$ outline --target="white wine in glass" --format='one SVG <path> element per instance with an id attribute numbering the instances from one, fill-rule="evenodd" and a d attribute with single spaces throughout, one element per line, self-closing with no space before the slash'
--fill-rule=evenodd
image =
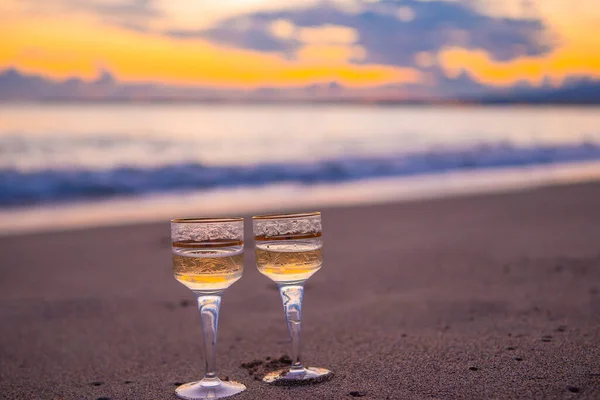
<path id="1" fill-rule="evenodd" d="M 324 368 L 304 367 L 300 358 L 300 339 L 303 286 L 306 281 L 321 268 L 323 261 L 323 251 L 321 217 L 319 212 L 308 213 L 255 216 L 253 220 L 253 228 L 255 239 L 255 252 L 257 268 L 263 274 L 271 279 L 278 285 L 284 308 L 286 319 L 292 342 L 292 367 L 267 374 L 262 380 L 268 383 L 281 385 L 318 383 L 327 380 L 333 376 L 332 372 Z"/>
<path id="2" fill-rule="evenodd" d="M 320 269 L 323 261 L 322 242 L 320 237 L 316 238 L 280 240 L 273 240 L 256 238 L 256 245 L 255 249 L 257 266 L 259 271 L 278 284 L 298 282 L 304 282 Z"/>
<path id="3" fill-rule="evenodd" d="M 243 254 L 243 241 L 218 241 L 212 243 L 178 242 L 172 243 L 172 252 L 174 275 L 177 280 L 194 292 L 219 292 L 226 289 L 242 277 L 244 261 Z"/>
<path id="4" fill-rule="evenodd" d="M 171 220 L 172 254 L 174 276 L 181 283 L 194 292 L 200 313 L 205 353 L 205 373 L 203 379 L 176 387 L 176 395 L 181 398 L 190 400 L 203 399 L 216 399 L 232 396 L 247 389 L 243 384 L 231 381 L 224 382 L 218 378 L 216 370 L 216 350 L 218 319 L 222 293 L 243 275 L 243 218 L 222 218 L 216 219 L 194 218 L 182 218 Z"/>

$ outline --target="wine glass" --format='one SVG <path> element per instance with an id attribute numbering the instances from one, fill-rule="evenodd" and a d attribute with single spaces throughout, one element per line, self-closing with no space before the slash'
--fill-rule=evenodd
<path id="1" fill-rule="evenodd" d="M 307 213 L 253 216 L 253 230 L 255 238 L 255 253 L 258 270 L 272 280 L 278 285 L 292 342 L 292 367 L 270 373 L 263 378 L 264 382 L 281 385 L 290 384 L 300 384 L 321 382 L 332 377 L 333 373 L 327 369 L 311 367 L 305 368 L 300 359 L 300 347 L 301 313 L 304 283 L 316 272 L 321 268 L 323 259 L 322 252 L 322 229 L 320 212 Z"/>
<path id="2" fill-rule="evenodd" d="M 199 310 L 204 341 L 205 363 L 205 373 L 202 380 L 185 384 L 176 388 L 176 396 L 187 400 L 203 399 L 215 399 L 232 396 L 247 389 L 243 384 L 231 381 L 224 382 L 218 378 L 216 370 L 216 350 L 218 319 L 222 293 L 242 276 L 244 263 L 243 256 L 243 218 L 181 218 L 171 220 L 172 253 L 174 276 L 181 283 L 193 291 L 196 297 Z"/>

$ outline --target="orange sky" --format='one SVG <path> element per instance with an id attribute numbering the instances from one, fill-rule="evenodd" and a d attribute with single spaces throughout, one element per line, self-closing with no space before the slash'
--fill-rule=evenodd
<path id="1" fill-rule="evenodd" d="M 542 17 L 554 32 L 559 43 L 558 47 L 549 54 L 541 57 L 525 57 L 507 62 L 495 62 L 483 51 L 471 51 L 457 48 L 447 49 L 439 55 L 440 62 L 445 66 L 450 74 L 461 68 L 467 69 L 481 82 L 497 85 L 507 85 L 512 84 L 522 79 L 526 79 L 534 83 L 539 83 L 548 75 L 556 84 L 569 75 L 579 75 L 600 76 L 600 8 L 595 0 L 579 0 L 575 3 L 567 0 L 546 0 L 539 9 Z"/>
<path id="2" fill-rule="evenodd" d="M 222 87 L 295 86 L 318 82 L 337 81 L 347 86 L 362 87 L 391 83 L 420 82 L 423 78 L 418 69 L 378 65 L 356 64 L 349 61 L 352 54 L 362 54 L 365 50 L 342 42 L 333 44 L 308 44 L 293 61 L 275 53 L 267 53 L 223 47 L 198 39 L 175 39 L 151 33 L 138 32 L 107 23 L 96 15 L 80 11 L 67 12 L 57 9 L 32 10 L 18 0 L 0 0 L 0 70 L 12 66 L 29 73 L 38 73 L 61 79 L 73 76 L 92 79 L 98 75 L 99 68 L 107 68 L 121 81 L 153 81 L 186 85 L 212 85 Z M 524 57 L 506 62 L 496 62 L 484 50 L 467 50 L 459 47 L 445 48 L 433 56 L 451 77 L 465 68 L 480 82 L 493 85 L 508 85 L 524 79 L 534 83 L 549 75 L 557 83 L 565 76 L 575 74 L 600 76 L 600 34 L 594 34 L 600 25 L 600 11 L 592 4 L 596 0 L 580 0 L 579 7 L 570 7 L 568 0 L 545 0 L 545 6 L 539 9 L 539 13 L 556 34 L 560 44 L 549 54 L 539 57 Z M 191 16 L 180 8 L 173 11 L 170 18 L 184 26 L 190 25 Z M 210 23 L 210 15 L 200 12 L 198 19 Z M 239 2 L 250 11 L 256 2 Z M 159 25 L 165 23 L 164 19 L 152 23 Z M 224 14 L 232 10 L 216 10 Z M 218 19 L 219 13 L 215 11 L 214 19 Z"/>

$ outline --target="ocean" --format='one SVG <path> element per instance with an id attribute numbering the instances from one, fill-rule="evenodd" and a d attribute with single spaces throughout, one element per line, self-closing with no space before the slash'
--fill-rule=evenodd
<path id="1" fill-rule="evenodd" d="M 121 222 L 147 221 L 185 215 L 239 214 L 256 210 L 383 202 L 461 193 L 526 188 L 538 185 L 600 179 L 600 107 L 465 107 L 334 105 L 91 104 L 0 104 L 0 231 L 8 232 Z"/>

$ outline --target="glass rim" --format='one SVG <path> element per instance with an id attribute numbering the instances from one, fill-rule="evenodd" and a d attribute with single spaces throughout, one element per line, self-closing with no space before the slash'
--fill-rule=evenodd
<path id="1" fill-rule="evenodd" d="M 252 219 L 255 220 L 267 220 L 286 219 L 303 218 L 307 217 L 320 216 L 322 212 L 316 211 L 312 212 L 293 213 L 277 214 L 269 214 L 253 216 Z"/>
<path id="2" fill-rule="evenodd" d="M 177 218 L 171 219 L 170 223 L 218 223 L 239 222 L 243 222 L 243 217 L 185 217 L 183 218 Z"/>

